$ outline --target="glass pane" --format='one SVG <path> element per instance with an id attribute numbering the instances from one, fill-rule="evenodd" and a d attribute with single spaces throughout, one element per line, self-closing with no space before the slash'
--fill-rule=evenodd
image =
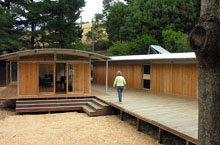
<path id="1" fill-rule="evenodd" d="M 11 70 L 10 68 L 10 64 L 8 64 L 8 82 L 9 84 L 13 82 L 17 82 L 17 63 L 12 63 L 11 66 Z M 10 77 L 10 73 L 11 75 L 11 80 Z"/>
<path id="2" fill-rule="evenodd" d="M 53 92 L 54 85 L 53 78 L 53 64 L 39 64 L 39 92 Z"/>
<path id="3" fill-rule="evenodd" d="M 73 66 L 74 65 L 70 64 L 68 66 L 68 90 L 69 92 L 73 92 L 74 88 L 74 82 L 73 84 L 74 80 L 73 82 L 74 71 Z"/>
<path id="4" fill-rule="evenodd" d="M 144 74 L 150 74 L 150 65 L 144 65 Z"/>
<path id="5" fill-rule="evenodd" d="M 16 82 L 17 80 L 17 63 L 13 63 L 12 66 L 12 82 Z"/>
<path id="6" fill-rule="evenodd" d="M 60 93 L 65 94 L 66 92 L 66 64 L 64 63 L 57 63 L 56 66 L 56 93 Z"/>
<path id="7" fill-rule="evenodd" d="M 150 80 L 144 80 L 143 86 L 144 85 L 143 87 L 147 89 L 150 89 Z"/>

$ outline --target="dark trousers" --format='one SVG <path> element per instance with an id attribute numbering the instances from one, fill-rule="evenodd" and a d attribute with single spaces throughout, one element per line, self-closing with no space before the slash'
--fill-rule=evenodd
<path id="1" fill-rule="evenodd" d="M 122 102 L 122 94 L 124 87 L 125 86 L 117 86 L 117 90 L 119 99 L 119 102 Z"/>

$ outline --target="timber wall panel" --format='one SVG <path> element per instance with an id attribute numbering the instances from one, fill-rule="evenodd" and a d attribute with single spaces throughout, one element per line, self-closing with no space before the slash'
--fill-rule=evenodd
<path id="1" fill-rule="evenodd" d="M 109 65 L 108 72 L 108 84 L 109 86 L 113 86 L 114 80 L 114 75 L 113 77 L 114 73 L 113 65 Z"/>
<path id="2" fill-rule="evenodd" d="M 161 73 L 161 65 L 159 64 L 152 64 L 152 80 L 151 78 L 152 84 L 151 82 L 152 86 L 151 87 L 153 92 L 160 92 L 160 87 Z"/>
<path id="3" fill-rule="evenodd" d="M 90 80 L 89 75 L 90 77 L 90 72 L 89 63 L 84 63 L 84 93 L 89 93 Z"/>
<path id="4" fill-rule="evenodd" d="M 172 93 L 175 95 L 179 95 L 183 96 L 183 65 L 181 64 L 173 64 L 173 70 L 172 85 L 173 83 Z"/>
<path id="5" fill-rule="evenodd" d="M 162 73 L 161 78 L 162 76 L 161 81 L 162 81 L 161 84 L 161 91 L 162 93 L 171 94 L 172 90 L 172 65 L 170 64 L 162 64 L 162 70 L 161 68 Z"/>
<path id="6" fill-rule="evenodd" d="M 184 67 L 184 96 L 193 96 L 193 97 L 197 96 L 197 68 L 195 64 L 185 64 Z"/>
<path id="7" fill-rule="evenodd" d="M 134 88 L 137 89 L 142 89 L 142 80 L 143 82 L 142 78 L 143 74 L 142 73 L 142 65 L 134 65 Z"/>
<path id="8" fill-rule="evenodd" d="M 127 71 L 128 73 L 127 75 L 128 77 L 126 81 L 127 83 L 127 86 L 126 84 L 127 88 L 134 88 L 134 65 L 128 65 L 128 69 Z"/>
<path id="9" fill-rule="evenodd" d="M 128 72 L 127 74 L 128 70 L 127 72 L 128 68 L 128 65 L 127 64 L 123 64 L 122 66 L 121 64 L 121 70 L 120 70 L 122 74 L 122 75 L 125 79 L 127 84 L 128 76 Z"/>
<path id="10" fill-rule="evenodd" d="M 39 89 L 39 71 L 38 64 L 34 63 L 20 63 L 19 66 L 19 94 L 22 95 L 38 95 Z"/>

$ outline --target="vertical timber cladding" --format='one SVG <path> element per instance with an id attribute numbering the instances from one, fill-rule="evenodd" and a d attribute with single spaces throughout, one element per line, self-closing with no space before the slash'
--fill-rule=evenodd
<path id="1" fill-rule="evenodd" d="M 161 87 L 160 89 L 161 84 L 160 86 L 161 82 L 160 83 L 161 78 L 161 64 L 152 64 L 152 80 L 151 78 L 152 83 L 150 84 L 152 84 L 151 88 L 153 89 L 151 89 L 153 92 L 160 93 Z"/>
<path id="2" fill-rule="evenodd" d="M 172 80 L 173 86 L 172 91 L 173 95 L 176 95 L 183 96 L 183 64 L 173 64 L 173 73 Z"/>
<path id="3" fill-rule="evenodd" d="M 170 94 L 172 93 L 172 65 L 170 64 L 162 64 L 161 67 L 161 93 Z"/>
<path id="4" fill-rule="evenodd" d="M 19 63 L 19 94 L 22 95 L 38 95 L 39 90 L 39 83 L 38 78 L 39 73 L 38 69 L 38 64 L 36 63 Z"/>
<path id="5" fill-rule="evenodd" d="M 197 96 L 197 69 L 196 64 L 152 64 L 152 91 L 156 93 L 168 94 L 172 95 L 181 96 L 193 97 Z"/>
<path id="6" fill-rule="evenodd" d="M 90 68 L 89 63 L 84 63 L 84 93 L 89 93 L 89 88 L 90 90 L 89 86 L 90 88 L 90 70 L 89 66 Z"/>
<path id="7" fill-rule="evenodd" d="M 196 64 L 184 64 L 184 78 L 183 76 L 184 82 L 184 94 L 182 95 L 187 96 L 196 97 L 197 95 L 197 69 Z"/>
<path id="8" fill-rule="evenodd" d="M 81 63 L 79 64 L 75 64 L 73 65 L 74 69 L 74 92 L 77 93 L 89 93 L 89 80 L 90 82 L 89 77 L 89 63 Z"/>
<path id="9" fill-rule="evenodd" d="M 126 85 L 127 88 L 138 89 L 142 89 L 142 65 L 136 64 L 109 64 L 108 79 L 108 85 L 111 87 L 113 85 L 115 77 L 117 76 L 117 71 L 121 71 L 125 79 L 127 84 Z M 105 73 L 106 69 L 104 64 L 95 64 L 93 68 L 93 83 L 98 84 L 105 85 L 105 77 L 106 77 Z"/>

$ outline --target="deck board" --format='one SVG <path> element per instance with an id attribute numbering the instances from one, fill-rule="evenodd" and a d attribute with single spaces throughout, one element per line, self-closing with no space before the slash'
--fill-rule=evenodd
<path id="1" fill-rule="evenodd" d="M 179 98 L 172 97 L 152 94 L 148 94 L 148 93 L 143 91 L 129 90 L 125 90 L 123 93 L 123 103 L 119 104 L 116 90 L 113 88 L 109 88 L 108 94 L 104 95 L 100 95 L 96 96 L 100 99 L 119 109 L 136 117 L 161 128 L 186 140 L 191 142 L 197 144 L 198 140 L 198 101 L 187 100 Z M 104 86 L 97 85 L 93 85 L 93 91 L 100 91 L 104 94 Z"/>
<path id="2" fill-rule="evenodd" d="M 14 86 L 2 87 L 0 87 L 0 100 L 9 100 L 26 99 L 33 99 L 40 98 L 38 99 L 43 98 L 71 98 L 76 97 L 78 98 L 83 97 L 81 98 L 85 97 L 89 97 L 98 95 L 102 95 L 103 93 L 92 90 L 92 92 L 91 93 L 87 93 L 81 94 L 83 93 L 76 94 L 78 93 L 74 94 L 63 94 L 47 95 L 23 95 L 17 96 L 17 87 L 15 84 Z"/>

